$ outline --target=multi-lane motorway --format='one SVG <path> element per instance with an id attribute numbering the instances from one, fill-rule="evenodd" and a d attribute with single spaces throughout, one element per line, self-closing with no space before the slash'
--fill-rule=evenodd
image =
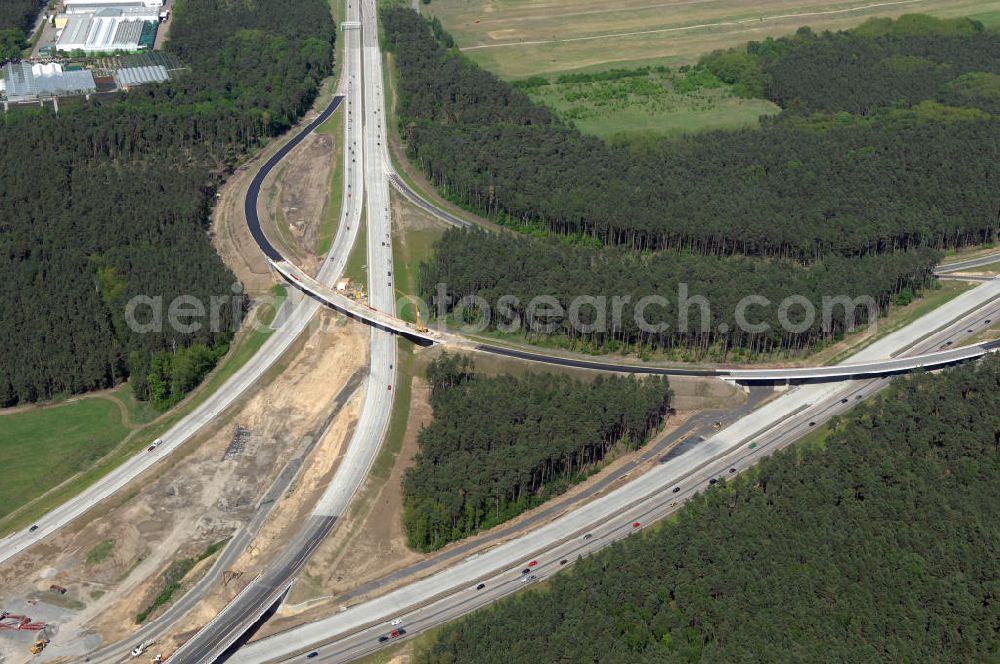
<path id="1" fill-rule="evenodd" d="M 553 557 L 537 569 L 541 577 L 559 567 L 554 557 L 572 555 L 583 547 L 589 550 L 631 530 L 630 515 L 657 516 L 666 505 L 691 494 L 720 463 L 739 470 L 769 451 L 788 442 L 815 423 L 879 388 L 881 381 L 871 380 L 850 383 L 801 386 L 719 434 L 660 465 L 655 472 L 519 539 L 516 547 L 501 545 L 445 573 L 406 586 L 388 604 L 374 600 L 310 626 L 306 632 L 293 630 L 240 651 L 236 658 L 256 661 L 293 654 L 309 643 L 336 640 L 322 655 L 337 661 L 371 650 L 380 627 L 364 628 L 396 612 L 392 601 L 419 608 L 407 619 L 413 630 L 441 621 L 522 586 L 508 568 L 526 551 L 542 551 Z M 389 177 L 396 188 L 451 224 L 469 225 L 425 202 L 392 173 L 387 154 L 382 70 L 373 0 L 349 3 L 345 36 L 347 57 L 341 93 L 311 124 L 270 159 L 253 180 L 246 210 L 256 240 L 270 260 L 281 260 L 256 223 L 259 186 L 272 167 L 346 98 L 348 111 L 345 126 L 345 176 L 347 180 L 342 218 L 334 244 L 316 279 L 326 290 L 342 271 L 361 224 L 361 199 L 366 203 L 369 303 L 382 316 L 395 317 L 389 207 Z M 386 330 L 373 327 L 366 395 L 357 429 L 338 471 L 308 522 L 258 579 L 228 608 L 174 656 L 178 661 L 211 661 L 281 595 L 313 550 L 331 529 L 368 471 L 386 430 L 395 382 L 396 339 Z M 164 442 L 156 451 L 137 455 L 71 501 L 39 519 L 35 532 L 22 531 L 0 541 L 0 564 L 76 518 L 167 456 L 225 409 L 281 355 L 306 326 L 320 304 L 305 297 L 253 359 L 208 400 L 163 436 Z M 825 378 L 865 375 L 967 359 L 991 347 L 960 349 L 946 345 L 978 329 L 1000 311 L 995 298 L 1000 282 L 990 282 L 956 299 L 914 325 L 886 338 L 851 359 L 864 369 L 823 367 Z M 482 345 L 478 349 L 541 361 L 595 369 L 648 373 L 731 374 L 738 379 L 780 380 L 820 377 L 797 369 L 799 376 L 765 370 L 682 370 L 591 362 Z M 941 273 L 966 270 L 997 261 L 995 255 L 940 267 Z M 658 483 L 680 481 L 686 485 L 667 502 Z M 945 323 L 974 308 L 977 314 L 953 330 Z M 485 590 L 474 592 L 463 586 L 477 579 L 491 579 Z M 593 538 L 579 541 L 572 535 L 582 528 L 593 530 Z M 749 434 L 758 443 L 752 452 L 742 448 Z M 908 356 L 937 351 L 930 362 Z M 908 357 L 881 359 L 905 351 Z M 288 646 L 291 633 L 297 643 Z"/>
<path id="2" fill-rule="evenodd" d="M 889 381 L 882 379 L 802 384 L 705 440 L 690 446 L 682 453 L 671 455 L 654 469 L 612 491 L 529 532 L 449 566 L 446 570 L 423 577 L 416 573 L 407 585 L 330 616 L 245 646 L 231 658 L 237 662 L 285 661 L 316 649 L 317 661 L 338 662 L 351 660 L 384 646 L 379 637 L 389 632 L 388 620 L 401 616 L 409 634 L 434 626 L 525 586 L 520 570 L 529 559 L 540 560 L 532 572 L 541 579 L 561 568 L 561 560 L 572 560 L 581 553 L 592 551 L 636 530 L 633 524 L 647 525 L 673 510 L 684 499 L 707 488 L 710 478 L 728 477 L 805 434 L 824 421 L 874 393 Z M 982 330 L 999 306 L 981 286 L 962 295 L 922 319 L 878 341 L 851 358 L 856 363 L 901 353 L 918 355 Z"/>
<path id="3" fill-rule="evenodd" d="M 371 348 L 367 389 L 355 431 L 332 479 L 301 530 L 283 549 L 277 558 L 211 621 L 172 655 L 171 661 L 196 664 L 216 660 L 273 605 L 280 599 L 315 549 L 330 532 L 367 475 L 387 430 L 395 383 L 396 337 L 390 332 L 374 326 L 370 328 Z M 352 101 L 362 97 L 350 96 L 350 117 L 355 124 L 362 115 L 361 146 L 357 143 L 356 132 L 349 136 L 351 158 L 355 163 L 360 156 L 364 169 L 364 187 L 367 234 L 367 259 L 369 305 L 374 311 L 395 315 L 395 303 L 392 274 L 393 266 L 388 187 L 385 168 L 382 78 L 373 4 L 358 16 L 359 8 L 352 2 L 348 10 L 348 20 L 352 25 L 360 18 L 362 30 L 351 27 L 345 30 L 347 64 L 352 88 L 360 81 L 363 93 L 363 108 L 359 109 Z M 351 185 L 351 199 L 359 196 L 360 186 Z"/>
<path id="4" fill-rule="evenodd" d="M 68 524 L 102 501 L 114 495 L 131 481 L 169 455 L 219 415 L 253 384 L 288 348 L 304 329 L 319 308 L 319 304 L 312 299 L 307 298 L 298 303 L 280 328 L 274 332 L 257 353 L 220 388 L 161 437 L 163 442 L 155 451 L 134 456 L 119 466 L 75 497 L 36 520 L 37 529 L 30 531 L 26 529 L 12 534 L 0 540 L 0 563 L 4 562 Z M 354 238 L 348 233 L 339 234 L 325 263 L 316 279 L 330 286 L 341 273 Z M 323 122 L 344 99 L 338 94 L 300 136 L 304 135 Z M 282 149 L 264 165 L 259 176 L 261 180 L 287 150 Z M 350 214 L 350 206 L 345 206 L 344 216 Z M 252 214 L 256 215 L 256 196 Z"/>
<path id="5" fill-rule="evenodd" d="M 481 343 L 471 343 L 457 335 L 445 332 L 422 331 L 400 319 L 390 310 L 367 307 L 357 303 L 309 276 L 295 266 L 285 261 L 272 261 L 272 265 L 292 283 L 315 298 L 376 328 L 426 342 L 470 347 L 478 351 L 538 362 L 605 371 L 665 375 L 712 376 L 739 382 L 764 382 L 847 378 L 896 374 L 919 369 L 932 369 L 978 358 L 1000 347 L 999 342 L 984 342 L 961 347 L 942 346 L 925 353 L 912 356 L 885 358 L 827 366 L 744 369 L 740 368 L 701 369 L 644 365 L 627 362 L 601 362 Z M 979 294 L 991 300 L 1000 298 L 1000 279 L 985 279 L 979 290 Z M 379 238 L 384 245 L 389 243 L 388 235 Z"/>

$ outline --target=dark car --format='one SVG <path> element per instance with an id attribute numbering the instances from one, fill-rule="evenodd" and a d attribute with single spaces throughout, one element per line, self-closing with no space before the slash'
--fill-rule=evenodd
<path id="1" fill-rule="evenodd" d="M 815 426 L 816 422 L 814 421 L 810 421 L 809 424 L 810 427 Z"/>
<path id="2" fill-rule="evenodd" d="M 385 642 L 389 640 L 389 637 L 386 635 L 382 635 L 378 638 L 378 642 L 383 643 L 381 642 Z"/>
<path id="3" fill-rule="evenodd" d="M 712 478 L 709 480 L 709 484 L 713 484 L 717 483 L 718 480 L 716 478 Z"/>
<path id="4" fill-rule="evenodd" d="M 677 493 L 680 491 L 680 487 L 678 486 L 673 488 L 672 493 Z"/>
<path id="5" fill-rule="evenodd" d="M 29 528 L 29 532 L 33 532 L 37 530 L 38 529 L 38 525 L 36 524 L 37 525 L 33 525 Z"/>
<path id="6" fill-rule="evenodd" d="M 732 468 L 728 471 L 731 473 L 735 473 L 736 472 L 736 468 Z"/>
<path id="7" fill-rule="evenodd" d="M 591 533 L 587 533 L 586 535 L 585 533 L 584 539 L 588 540 L 592 538 L 592 534 Z"/>
<path id="8" fill-rule="evenodd" d="M 530 568 L 524 568 L 521 573 L 523 574 L 527 574 L 531 571 Z"/>
<path id="9" fill-rule="evenodd" d="M 318 656 L 318 651 L 312 651 L 306 655 L 306 658 L 314 658 Z"/>
<path id="10" fill-rule="evenodd" d="M 564 565 L 568 563 L 567 559 L 561 559 L 559 563 L 560 565 Z"/>
<path id="11" fill-rule="evenodd" d="M 485 583 L 481 583 L 476 586 L 476 590 L 481 590 L 485 588 Z"/>

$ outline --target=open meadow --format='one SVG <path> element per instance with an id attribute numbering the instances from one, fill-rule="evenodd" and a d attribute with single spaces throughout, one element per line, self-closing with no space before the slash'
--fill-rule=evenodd
<path id="1" fill-rule="evenodd" d="M 701 54 L 749 41 L 791 33 L 805 24 L 817 31 L 850 28 L 873 16 L 897 16 L 907 13 L 924 13 L 939 17 L 969 16 L 989 25 L 1000 25 L 1000 0 L 858 0 L 838 2 L 811 0 L 623 0 L 613 3 L 595 0 L 433 0 L 420 11 L 437 16 L 465 53 L 489 70 L 509 80 L 538 74 L 641 66 L 652 62 L 674 66 L 695 62 Z"/>
<path id="2" fill-rule="evenodd" d="M 767 100 L 742 98 L 733 93 L 730 87 L 702 68 L 679 71 L 660 66 L 626 70 L 612 70 L 595 74 L 572 74 L 555 77 L 542 84 L 543 77 L 535 77 L 533 85 L 520 85 L 533 100 L 549 107 L 565 120 L 572 121 L 581 132 L 609 140 L 633 140 L 655 135 L 668 136 L 713 129 L 735 129 L 757 125 L 760 116 L 776 114 L 781 108 Z"/>

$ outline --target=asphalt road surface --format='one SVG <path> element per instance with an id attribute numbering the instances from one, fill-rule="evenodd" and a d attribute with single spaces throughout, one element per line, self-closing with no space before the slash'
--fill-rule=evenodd
<path id="1" fill-rule="evenodd" d="M 285 468 L 261 502 L 258 512 L 249 526 L 239 531 L 223 551 L 209 574 L 166 612 L 127 640 L 105 647 L 90 656 L 91 661 L 120 661 L 136 642 L 150 640 L 168 632 L 169 628 L 196 603 L 216 578 L 216 572 L 228 568 L 228 562 L 237 558 L 262 524 L 277 497 L 284 492 L 279 486 L 283 478 L 290 480 L 298 470 L 307 451 L 293 462 L 294 467 Z M 263 233 L 257 211 L 261 183 L 269 172 L 308 134 L 325 121 L 352 92 L 352 82 L 346 79 L 342 84 L 344 94 L 338 94 L 331 103 L 295 137 L 262 165 L 248 190 L 244 206 L 251 232 L 266 255 L 280 257 Z M 345 195 L 340 223 L 334 241 L 317 277 L 323 284 L 332 284 L 342 272 L 348 256 L 358 234 L 361 206 L 357 198 Z M 295 306 L 285 322 L 250 362 L 262 360 L 258 371 L 240 391 L 250 384 L 277 359 L 305 327 L 321 305 L 309 297 Z M 359 191 L 363 189 L 363 170 L 354 163 L 353 147 L 344 151 L 345 175 L 348 190 Z M 358 125 L 349 113 L 345 125 L 345 142 L 358 141 Z M 357 389 L 360 381 L 354 376 L 341 392 L 342 396 Z M 161 458 L 168 441 L 178 446 L 169 431 L 164 437 L 164 443 L 156 452 Z M 239 394 L 230 392 L 232 380 L 219 390 L 219 395 L 230 394 L 230 401 Z M 55 653 L 58 649 L 58 642 L 50 645 L 47 651 Z M 283 341 L 275 351 L 268 348 L 277 340 Z M 354 96 L 360 95 L 360 84 L 355 82 Z M 206 417 L 202 422 L 207 423 L 212 417 Z"/>
<path id="2" fill-rule="evenodd" d="M 296 305 L 281 327 L 275 331 L 256 354 L 213 394 L 187 416 L 161 436 L 162 444 L 152 452 L 141 452 L 126 461 L 76 496 L 42 516 L 35 523 L 37 530 L 22 529 L 0 540 L 0 564 L 55 532 L 104 500 L 114 495 L 130 482 L 175 450 L 213 420 L 254 383 L 282 355 L 305 328 L 318 309 L 320 304 L 307 298 Z M 295 137 L 264 164 L 251 185 L 244 205 L 252 233 L 264 252 L 280 258 L 261 230 L 257 210 L 260 183 L 273 166 L 318 125 L 325 121 L 344 99 L 344 95 L 336 95 L 329 105 Z M 330 285 L 339 277 L 357 233 L 357 224 L 348 223 L 345 229 L 342 223 L 330 252 L 317 277 L 323 284 Z M 343 212 L 343 218 L 360 217 L 360 211 L 349 198 Z M 345 150 L 345 161 L 349 178 L 360 181 L 360 169 L 354 168 Z"/>
<path id="3" fill-rule="evenodd" d="M 199 603 L 208 592 L 221 580 L 223 571 L 231 568 L 257 534 L 274 507 L 299 473 L 305 460 L 325 434 L 336 416 L 361 385 L 365 375 L 359 371 L 352 375 L 334 398 L 324 421 L 306 435 L 295 455 L 282 469 L 258 503 L 257 510 L 249 523 L 236 532 L 223 549 L 207 573 L 189 590 L 157 618 L 145 624 L 127 640 L 116 643 L 89 654 L 86 660 L 90 662 L 118 662 L 128 658 L 133 645 L 140 642 L 148 643 L 159 639 L 171 629 L 176 622 Z M 45 653 L 59 656 L 60 639 L 49 646 Z"/>
<path id="4" fill-rule="evenodd" d="M 970 270 L 1000 261 L 1000 252 L 985 255 L 977 258 L 939 265 L 934 272 L 941 274 Z"/>
<path id="5" fill-rule="evenodd" d="M 315 648 L 319 653 L 316 661 L 349 661 L 386 645 L 377 639 L 391 631 L 387 621 L 401 616 L 409 635 L 445 621 L 527 585 L 519 571 L 529 559 L 540 561 L 533 573 L 541 579 L 561 568 L 560 560 L 570 561 L 582 552 L 595 550 L 634 531 L 633 521 L 645 526 L 673 510 L 686 498 L 707 488 L 709 479 L 729 476 L 797 439 L 822 422 L 889 384 L 883 379 L 812 383 L 797 386 L 705 440 L 695 442 L 676 454 L 669 454 L 656 468 L 570 512 L 561 515 L 531 531 L 450 565 L 446 570 L 422 578 L 416 573 L 411 583 L 330 616 L 249 644 L 232 656 L 234 663 L 296 660 Z M 852 362 L 863 362 L 900 353 L 920 354 L 980 331 L 1000 307 L 981 286 L 956 298 L 913 324 L 884 337 L 851 358 Z M 484 590 L 475 590 L 478 583 L 486 583 Z"/>
<path id="6" fill-rule="evenodd" d="M 295 538 L 284 547 L 277 561 L 273 563 L 207 625 L 173 654 L 170 661 L 198 663 L 214 661 L 261 618 L 282 596 L 320 542 L 328 535 L 367 475 L 385 436 L 391 411 L 395 380 L 396 336 L 372 326 L 370 364 L 365 397 L 354 433 L 329 485 L 317 503 L 306 525 Z M 392 277 L 393 264 L 388 189 L 385 166 L 385 139 L 383 126 L 381 57 L 378 47 L 373 4 L 362 12 L 361 46 L 357 29 L 345 30 L 349 78 L 353 90 L 360 78 L 364 101 L 362 133 L 363 148 L 357 149 L 353 133 L 349 138 L 353 148 L 348 151 L 354 164 L 360 155 L 364 165 L 368 261 L 368 289 L 370 306 L 380 311 L 394 313 L 395 302 Z M 357 7 L 349 5 L 348 21 L 356 20 Z M 350 106 L 352 125 L 359 110 L 353 101 Z M 360 188 L 351 185 L 350 198 L 355 199 Z M 364 70 L 360 77 L 357 71 L 359 55 Z"/>

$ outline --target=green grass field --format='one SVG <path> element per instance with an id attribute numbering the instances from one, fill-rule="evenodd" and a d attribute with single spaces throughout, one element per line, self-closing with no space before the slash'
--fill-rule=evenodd
<path id="1" fill-rule="evenodd" d="M 0 517 L 10 514 L 14 509 L 39 496 L 48 488 L 92 464 L 105 455 L 132 430 L 123 420 L 123 409 L 112 398 L 90 397 L 60 405 L 29 410 L 0 417 L 0 466 L 2 473 L 0 484 Z"/>
<path id="2" fill-rule="evenodd" d="M 40 515 L 78 493 L 161 435 L 213 393 L 256 353 L 272 332 L 268 327 L 285 296 L 285 291 L 280 285 L 273 288 L 274 305 L 260 312 L 258 329 L 248 332 L 234 345 L 206 381 L 178 406 L 160 417 L 148 404 L 135 400 L 127 383 L 105 394 L 81 397 L 65 403 L 27 409 L 0 415 L 0 536 L 29 524 Z"/>
<path id="3" fill-rule="evenodd" d="M 920 12 L 942 17 L 971 16 L 989 25 L 1000 25 L 1000 0 L 841 0 L 833 3 L 820 0 L 735 0 L 693 1 L 620 0 L 614 4 L 595 0 L 434 0 L 421 11 L 437 16 L 469 57 L 505 79 L 522 78 L 541 73 L 602 69 L 664 61 L 671 66 L 694 62 L 705 52 L 793 32 L 804 24 L 818 31 L 850 28 L 873 16 L 893 16 Z"/>
<path id="4" fill-rule="evenodd" d="M 357 239 L 346 262 L 343 274 L 356 283 L 363 286 L 367 292 L 368 281 L 367 274 L 367 244 L 366 211 L 362 209 Z"/>
<path id="5" fill-rule="evenodd" d="M 407 229 L 405 243 L 400 243 L 398 239 L 394 239 L 394 273 L 395 295 L 398 302 L 403 297 L 416 294 L 418 286 L 417 281 L 419 263 L 431 257 L 433 244 L 440 238 L 444 231 L 437 227 L 417 230 Z M 410 322 L 415 322 L 415 311 L 413 306 L 403 305 L 398 307 L 397 315 Z M 426 323 L 429 312 L 421 310 L 422 321 Z"/>
<path id="6" fill-rule="evenodd" d="M 340 218 L 342 207 L 343 175 L 343 161 L 344 111 L 342 106 L 322 125 L 315 130 L 331 137 L 334 143 L 334 148 L 331 156 L 332 162 L 331 177 L 329 186 L 328 197 L 316 242 L 315 251 L 317 255 L 322 256 L 329 252 Z"/>
<path id="7" fill-rule="evenodd" d="M 533 100 L 551 108 L 562 118 L 573 122 L 580 131 L 606 139 L 628 138 L 647 135 L 675 135 L 710 129 L 733 129 L 756 125 L 761 116 L 777 114 L 781 109 L 769 101 L 757 99 L 742 99 L 734 95 L 729 87 L 701 68 L 684 72 L 659 67 L 651 69 L 631 70 L 614 79 L 563 83 L 551 78 L 549 85 L 528 86 L 525 90 Z"/>

